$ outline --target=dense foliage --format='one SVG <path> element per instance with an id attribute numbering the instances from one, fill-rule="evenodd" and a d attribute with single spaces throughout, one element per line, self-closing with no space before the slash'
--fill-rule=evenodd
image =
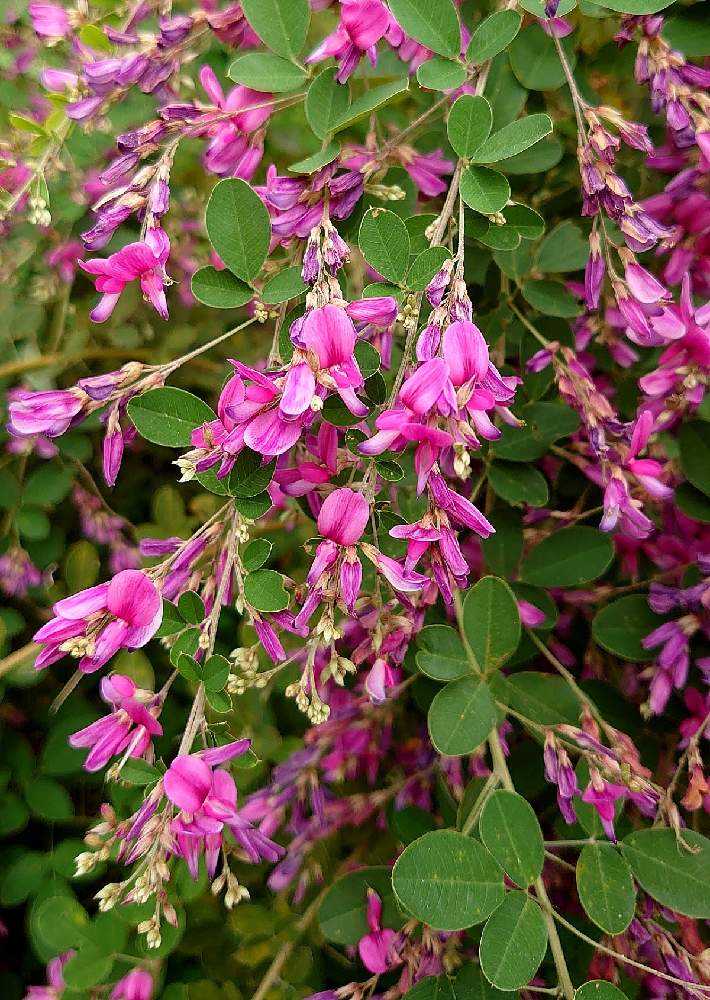
<path id="1" fill-rule="evenodd" d="M 654 0 L 240 0 L 9 0 L 2 8 L 0 213 L 5 423 L 0 461 L 0 682 L 1 994 L 3 998 L 441 1000 L 550 995 L 572 1000 L 709 996 L 710 843 L 702 831 L 710 800 L 702 753 L 710 732 L 710 341 L 710 30 L 703 5 Z"/>

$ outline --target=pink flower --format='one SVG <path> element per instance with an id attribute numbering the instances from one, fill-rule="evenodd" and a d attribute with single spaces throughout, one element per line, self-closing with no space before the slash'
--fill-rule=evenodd
<path id="1" fill-rule="evenodd" d="M 382 911 L 382 901 L 378 894 L 372 889 L 368 889 L 367 896 L 367 922 L 370 929 L 369 933 L 361 938 L 358 944 L 358 951 L 362 962 L 371 973 L 381 974 L 387 971 L 400 961 L 394 947 L 397 935 L 393 929 L 381 927 Z"/>
<path id="2" fill-rule="evenodd" d="M 85 673 L 93 672 L 102 666 L 121 648 L 135 649 L 143 646 L 154 636 L 162 620 L 162 603 L 159 591 L 147 574 L 139 570 L 124 570 L 116 575 L 110 582 L 97 585 L 58 602 L 52 607 L 56 616 L 35 634 L 34 641 L 45 646 L 35 661 L 35 669 L 41 669 L 69 654 L 79 660 L 78 668 Z"/>
<path id="3" fill-rule="evenodd" d="M 628 790 L 623 786 L 605 781 L 596 769 L 592 768 L 589 784 L 581 797 L 584 802 L 591 805 L 596 809 L 607 837 L 616 843 L 616 838 L 613 824 L 616 800 L 626 796 Z"/>
<path id="4" fill-rule="evenodd" d="M 143 241 L 129 244 L 105 259 L 95 259 L 79 262 L 81 268 L 96 277 L 96 288 L 102 295 L 102 299 L 89 315 L 94 322 L 103 322 L 110 317 L 125 287 L 130 281 L 139 280 L 144 299 L 150 302 L 163 319 L 169 318 L 164 288 L 170 283 L 165 271 L 165 266 L 170 250 L 170 244 L 167 236 L 161 228 L 148 230 Z"/>
<path id="5" fill-rule="evenodd" d="M 33 435 L 42 433 L 52 437 L 59 436 L 65 432 L 72 422 L 81 412 L 87 400 L 86 393 L 74 388 L 66 390 L 50 390 L 35 392 L 20 390 L 15 391 L 9 407 L 10 421 L 8 425 L 9 433 L 15 436 Z"/>
<path id="6" fill-rule="evenodd" d="M 226 97 L 213 69 L 204 65 L 200 71 L 200 83 L 218 110 L 229 114 L 228 118 L 206 126 L 203 131 L 210 137 L 204 159 L 206 168 L 219 176 L 240 177 L 245 180 L 251 179 L 260 163 L 263 153 L 263 137 L 257 131 L 270 116 L 272 109 L 269 104 L 273 94 L 255 91 L 242 85 L 232 88 Z"/>
<path id="7" fill-rule="evenodd" d="M 205 853 L 208 874 L 211 879 L 216 870 L 221 848 L 224 828 L 227 827 L 254 864 L 262 859 L 276 861 L 284 851 L 251 825 L 236 809 L 237 791 L 233 778 L 227 770 L 218 766 L 248 751 L 251 741 L 244 739 L 193 754 L 182 754 L 174 759 L 163 779 L 163 788 L 167 797 L 180 811 L 171 824 L 176 847 L 175 853 L 186 861 L 193 878 L 197 877 L 200 854 Z"/>
<path id="8" fill-rule="evenodd" d="M 28 10 L 35 32 L 42 37 L 56 41 L 66 36 L 70 30 L 70 21 L 68 12 L 58 4 L 39 2 L 31 2 L 28 6 Z"/>
<path id="9" fill-rule="evenodd" d="M 65 983 L 63 977 L 63 968 L 76 953 L 72 948 L 51 960 L 47 965 L 47 986 L 29 986 L 24 1000 L 57 1000 L 65 990 Z"/>
<path id="10" fill-rule="evenodd" d="M 102 769 L 113 756 L 124 755 L 124 759 L 131 757 L 144 757 L 151 746 L 152 737 L 162 735 L 162 728 L 156 719 L 161 707 L 160 700 L 150 692 L 139 689 L 129 677 L 117 673 L 102 679 L 100 687 L 103 700 L 112 706 L 112 713 L 69 736 L 69 743 L 73 748 L 92 747 L 84 763 L 85 770 L 92 772 Z"/>
<path id="11" fill-rule="evenodd" d="M 373 67 L 377 60 L 376 44 L 386 33 L 391 21 L 391 17 L 385 5 L 379 0 L 341 0 L 340 11 L 340 22 L 335 31 L 325 38 L 307 59 L 307 63 L 319 62 L 332 56 L 337 60 L 339 67 L 336 79 L 341 83 L 345 83 L 357 67 L 363 54 L 367 55 Z"/>
<path id="12" fill-rule="evenodd" d="M 152 1000 L 154 985 L 152 975 L 146 969 L 135 968 L 119 980 L 110 994 L 110 1000 Z"/>

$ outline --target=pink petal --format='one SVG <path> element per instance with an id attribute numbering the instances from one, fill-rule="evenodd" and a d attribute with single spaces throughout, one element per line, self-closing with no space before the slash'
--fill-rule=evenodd
<path id="1" fill-rule="evenodd" d="M 330 305 L 326 305 L 309 313 L 305 318 L 301 333 L 302 340 L 306 347 L 314 350 L 318 357 L 322 368 L 328 368 L 343 364 L 352 359 L 357 336 L 353 323 L 343 309 Z"/>
<path id="2" fill-rule="evenodd" d="M 251 420 L 244 433 L 244 443 L 253 450 L 267 456 L 276 456 L 284 453 L 299 439 L 301 432 L 301 421 L 287 421 L 282 418 L 278 409 L 274 408 L 258 415 Z"/>
<path id="3" fill-rule="evenodd" d="M 131 626 L 140 628 L 152 622 L 161 606 L 161 598 L 154 584 L 145 573 L 139 570 L 125 570 L 116 575 L 108 586 L 106 605 L 111 613 Z"/>
<path id="4" fill-rule="evenodd" d="M 458 388 L 471 379 L 482 379 L 487 372 L 489 357 L 488 347 L 480 330 L 472 322 L 458 321 L 449 326 L 444 335 L 443 352 L 453 385 Z"/>
<path id="5" fill-rule="evenodd" d="M 436 403 L 448 378 L 448 370 L 446 362 L 441 358 L 434 358 L 423 363 L 412 376 L 405 381 L 399 392 L 399 399 L 411 410 L 420 416 L 429 412 Z"/>
<path id="6" fill-rule="evenodd" d="M 279 406 L 281 413 L 286 417 L 294 418 L 300 416 L 308 409 L 316 389 L 315 377 L 308 363 L 300 363 L 290 368 L 287 375 L 283 389 L 283 394 Z"/>
<path id="7" fill-rule="evenodd" d="M 182 810 L 188 813 L 194 813 L 198 811 L 204 802 L 212 787 L 212 770 L 199 756 L 183 754 L 175 758 L 163 778 L 163 785 L 165 793 L 172 803 Z"/>
<path id="8" fill-rule="evenodd" d="M 63 618 L 74 620 L 82 619 L 92 614 L 106 610 L 110 583 L 103 583 L 79 592 L 56 603 L 53 608 L 56 614 Z"/>
<path id="9" fill-rule="evenodd" d="M 342 488 L 336 490 L 325 499 L 318 517 L 318 529 L 321 535 L 341 545 L 354 545 L 362 536 L 370 515 L 369 505 L 362 494 L 348 488 Z"/>

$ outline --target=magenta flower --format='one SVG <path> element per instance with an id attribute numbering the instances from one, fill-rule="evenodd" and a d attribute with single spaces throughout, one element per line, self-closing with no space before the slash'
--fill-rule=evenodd
<path id="1" fill-rule="evenodd" d="M 593 806 L 598 814 L 607 837 L 612 841 L 616 842 L 614 827 L 615 804 L 617 800 L 626 796 L 628 790 L 623 786 L 605 781 L 596 769 L 591 768 L 590 781 L 581 797 L 584 802 Z"/>
<path id="2" fill-rule="evenodd" d="M 63 974 L 63 968 L 77 952 L 71 949 L 52 959 L 47 965 L 47 986 L 29 986 L 23 1000 L 58 1000 L 66 989 Z"/>
<path id="3" fill-rule="evenodd" d="M 154 984 L 151 974 L 146 969 L 134 968 L 117 982 L 110 994 L 110 1000 L 152 1000 Z"/>
<path id="4" fill-rule="evenodd" d="M 27 6 L 34 30 L 40 37 L 46 38 L 52 41 L 56 41 L 68 35 L 71 27 L 70 17 L 68 11 L 58 4 L 39 2 L 32 2 Z"/>
<path id="5" fill-rule="evenodd" d="M 369 933 L 361 938 L 358 944 L 358 950 L 361 960 L 370 973 L 382 974 L 400 962 L 394 946 L 397 936 L 395 931 L 389 928 L 382 928 L 381 924 L 382 914 L 382 902 L 380 896 L 372 889 L 367 890 L 367 922 L 370 929 Z"/>
<path id="6" fill-rule="evenodd" d="M 81 268 L 96 277 L 96 288 L 102 295 L 102 299 L 89 315 L 94 322 L 103 322 L 110 317 L 126 285 L 133 280 L 139 280 L 144 298 L 151 303 L 163 320 L 169 318 L 164 288 L 170 283 L 165 271 L 165 265 L 170 252 L 170 244 L 167 236 L 161 228 L 148 230 L 143 241 L 129 244 L 105 259 L 95 259 L 79 262 Z"/>
<path id="7" fill-rule="evenodd" d="M 0 558 L 0 591 L 11 597 L 26 597 L 28 589 L 41 586 L 45 580 L 42 573 L 34 564 L 26 551 L 18 546 L 11 546 Z"/>
<path id="8" fill-rule="evenodd" d="M 269 104 L 273 94 L 255 91 L 242 85 L 232 88 L 226 97 L 213 70 L 208 66 L 203 66 L 200 72 L 200 81 L 206 93 L 218 110 L 230 116 L 219 121 L 207 124 L 202 131 L 210 137 L 204 157 L 205 168 L 220 176 L 239 177 L 245 180 L 250 180 L 258 167 L 263 154 L 263 138 L 257 131 L 270 116 L 272 109 Z"/>
<path id="9" fill-rule="evenodd" d="M 89 674 L 102 666 L 121 648 L 135 649 L 144 646 L 154 635 L 162 620 L 162 605 L 160 593 L 148 575 L 141 570 L 124 570 L 116 575 L 110 582 L 97 585 L 58 602 L 52 607 L 56 617 L 39 629 L 33 640 L 45 646 L 35 661 L 35 669 L 41 669 L 69 654 L 79 660 L 78 669 Z"/>
<path id="10" fill-rule="evenodd" d="M 87 396 L 83 391 L 75 387 L 67 390 L 51 390 L 36 392 L 16 390 L 10 403 L 8 431 L 12 436 L 21 436 L 39 434 L 45 434 L 51 437 L 59 436 L 65 432 L 82 410 L 88 401 Z"/>
<path id="11" fill-rule="evenodd" d="M 335 57 L 339 67 L 336 79 L 341 83 L 345 83 L 357 67 L 365 53 L 374 67 L 377 61 L 376 44 L 385 34 L 390 24 L 391 16 L 385 5 L 379 0 L 341 0 L 340 9 L 340 21 L 335 31 L 325 38 L 322 42 L 307 58 L 306 63 L 319 62 L 331 57 Z"/>
<path id="12" fill-rule="evenodd" d="M 200 856 L 204 851 L 209 878 L 215 873 L 222 845 L 223 831 L 226 826 L 252 862 L 256 863 L 263 859 L 274 862 L 283 854 L 283 850 L 251 825 L 236 809 L 237 791 L 233 778 L 227 770 L 218 766 L 246 752 L 252 741 L 245 739 L 193 754 L 183 754 L 174 759 L 163 779 L 163 786 L 166 796 L 180 811 L 171 824 L 171 831 L 175 839 L 175 853 L 185 860 L 193 878 L 197 877 Z"/>
<path id="13" fill-rule="evenodd" d="M 93 772 L 102 769 L 112 757 L 120 755 L 137 758 L 145 756 L 151 746 L 152 737 L 162 735 L 162 728 L 156 718 L 162 706 L 159 699 L 150 692 L 139 689 L 129 677 L 117 673 L 102 679 L 100 687 L 102 699 L 113 707 L 111 713 L 69 736 L 69 743 L 73 748 L 92 747 L 84 763 L 85 770 Z"/>

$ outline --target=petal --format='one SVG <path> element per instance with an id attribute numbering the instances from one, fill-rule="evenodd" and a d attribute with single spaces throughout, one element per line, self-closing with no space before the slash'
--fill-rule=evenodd
<path id="1" fill-rule="evenodd" d="M 449 326 L 444 335 L 443 352 L 453 385 L 457 388 L 471 379 L 482 379 L 487 373 L 489 357 L 488 347 L 481 332 L 474 323 L 463 321 L 457 321 Z"/>
<path id="2" fill-rule="evenodd" d="M 175 758 L 163 778 L 163 786 L 165 793 L 172 803 L 185 812 L 194 813 L 198 811 L 204 802 L 212 787 L 212 770 L 199 756 L 182 754 Z"/>
<path id="3" fill-rule="evenodd" d="M 53 610 L 62 618 L 74 620 L 82 619 L 92 614 L 106 610 L 108 597 L 109 583 L 103 583 L 79 592 L 71 597 L 61 600 L 54 605 Z"/>
<path id="4" fill-rule="evenodd" d="M 348 488 L 342 488 L 336 490 L 325 499 L 318 517 L 318 529 L 321 535 L 341 545 L 354 545 L 362 536 L 370 515 L 370 507 L 362 494 Z"/>
<path id="5" fill-rule="evenodd" d="M 155 585 L 142 570 L 124 570 L 115 576 L 108 587 L 106 604 L 110 612 L 131 626 L 140 627 L 152 622 L 161 605 L 161 598 Z"/>
<path id="6" fill-rule="evenodd" d="M 289 368 L 283 388 L 283 394 L 279 406 L 281 413 L 288 418 L 294 418 L 301 415 L 308 409 L 316 389 L 315 377 L 308 363 L 301 363 Z"/>
<path id="7" fill-rule="evenodd" d="M 301 333 L 303 344 L 317 353 L 322 369 L 345 363 L 352 358 L 357 335 L 352 322 L 344 310 L 332 305 L 326 305 L 309 313 L 305 318 Z"/>
<path id="8" fill-rule="evenodd" d="M 296 420 L 287 421 L 282 418 L 278 409 L 274 408 L 258 415 L 249 422 L 244 434 L 244 443 L 253 450 L 263 455 L 272 456 L 283 454 L 298 440 L 301 434 L 301 422 Z"/>
<path id="9" fill-rule="evenodd" d="M 432 409 L 441 393 L 448 378 L 448 370 L 446 362 L 441 358 L 434 358 L 423 363 L 412 376 L 404 382 L 399 393 L 399 400 L 417 415 L 423 415 Z"/>

